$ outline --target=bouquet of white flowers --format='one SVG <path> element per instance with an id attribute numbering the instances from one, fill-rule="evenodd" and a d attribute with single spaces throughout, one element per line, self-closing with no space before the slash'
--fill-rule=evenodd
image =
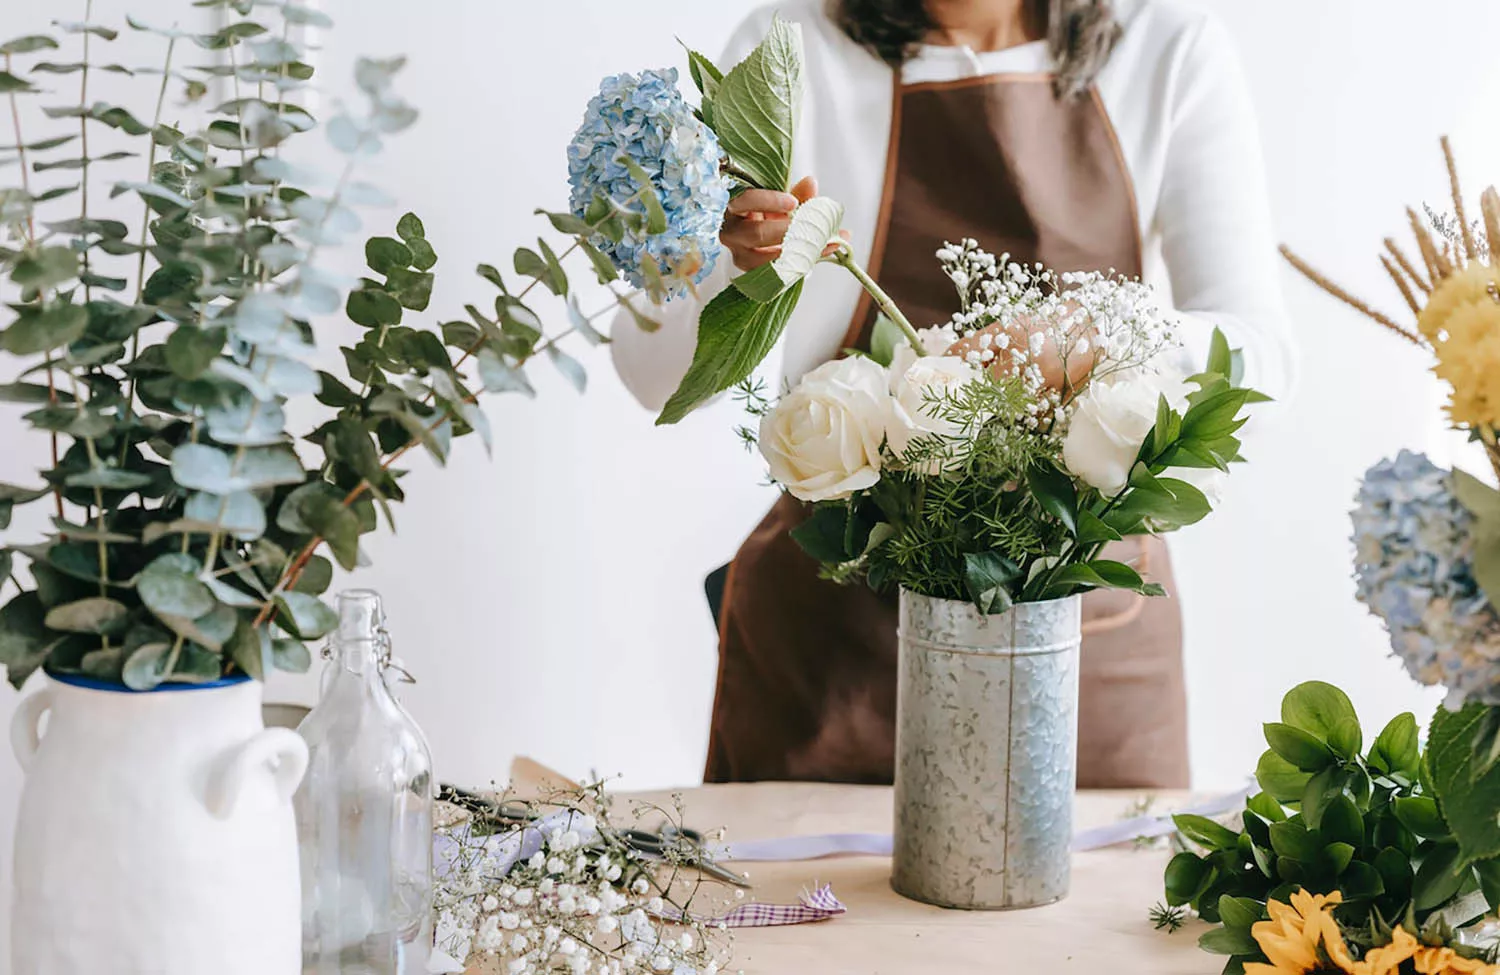
<path id="1" fill-rule="evenodd" d="M 759 432 L 746 431 L 768 462 L 772 479 L 796 498 L 816 504 L 812 517 L 792 534 L 835 580 L 865 577 L 878 589 L 894 584 L 923 595 L 972 601 L 984 613 L 1002 612 L 1014 602 L 1048 600 L 1098 588 L 1122 588 L 1153 595 L 1162 592 L 1128 564 L 1100 557 L 1105 545 L 1131 535 L 1165 533 L 1201 520 L 1217 501 L 1219 480 L 1239 456 L 1244 407 L 1266 397 L 1240 384 L 1239 357 L 1216 331 L 1209 362 L 1201 372 L 1186 377 L 1177 332 L 1152 303 L 1149 288 L 1137 281 L 1095 273 L 1056 274 L 994 257 L 969 239 L 936 253 L 959 295 L 960 309 L 947 324 L 915 332 L 890 319 L 881 320 L 870 356 L 853 355 L 816 368 L 773 405 L 749 389 L 750 409 L 760 417 Z"/>

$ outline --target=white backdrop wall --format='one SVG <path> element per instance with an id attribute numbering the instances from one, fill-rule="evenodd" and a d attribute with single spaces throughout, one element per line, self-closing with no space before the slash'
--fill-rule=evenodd
<path id="1" fill-rule="evenodd" d="M 513 754 L 528 753 L 569 772 L 619 773 L 632 786 L 695 782 L 700 774 L 715 671 L 715 638 L 700 590 L 703 573 L 726 560 L 772 500 L 759 464 L 732 437 L 736 407 L 726 402 L 676 427 L 658 431 L 613 378 L 605 349 L 582 355 L 593 376 L 582 399 L 552 375 L 539 376 L 539 400 L 492 402 L 496 457 L 465 441 L 446 472 L 415 462 L 398 534 L 368 544 L 376 564 L 354 580 L 386 594 L 398 651 L 421 680 L 405 697 L 431 739 L 441 777 L 477 784 L 503 775 Z M 1225 510 L 1178 540 L 1178 573 L 1186 619 L 1195 780 L 1206 788 L 1234 783 L 1252 769 L 1281 693 L 1300 680 L 1322 677 L 1344 685 L 1373 727 L 1405 708 L 1427 713 L 1437 698 L 1410 685 L 1351 591 L 1346 511 L 1362 469 L 1405 445 L 1444 453 L 1455 446 L 1438 419 L 1439 393 L 1421 357 L 1287 275 L 1286 292 L 1305 355 L 1304 385 L 1280 429 L 1254 446 L 1252 466 L 1237 473 Z M 418 126 L 390 143 L 370 174 L 422 217 L 440 257 L 432 320 L 462 317 L 462 305 L 491 295 L 471 270 L 478 261 L 507 265 L 506 254 L 541 230 L 534 206 L 562 207 L 566 194 L 563 149 L 601 74 L 683 62 L 673 35 L 715 51 L 754 0 L 632 9 L 611 0 L 436 0 L 416 7 L 393 0 L 324 0 L 339 27 L 323 37 L 318 66 L 333 100 L 345 94 L 356 54 L 410 56 L 398 87 L 423 113 Z M 1260 112 L 1278 232 L 1353 288 L 1393 299 L 1373 258 L 1381 237 L 1400 230 L 1405 203 L 1446 198 L 1436 138 L 1453 133 L 1473 181 L 1500 177 L 1500 86 L 1485 42 L 1500 29 L 1500 7 L 1485 0 L 1433 0 L 1418 18 L 1400 0 L 1266 0 L 1253 4 L 1205 0 L 1237 34 Z M 32 484 L 45 447 L 8 412 L 0 415 L 0 481 Z M 6 36 L 42 29 L 52 17 L 78 17 L 73 4 L 4 2 Z M 176 0 L 139 0 L 127 7 L 149 21 L 207 27 L 208 15 Z M 9 837 L 21 777 L 12 762 L 0 756 L 0 837 Z M 0 944 L 7 944 L 9 842 L 0 844 Z M 43 526 L 40 509 L 19 515 L 5 541 L 26 541 Z M 311 702 L 313 681 L 279 679 L 272 695 Z M 156 48 L 144 38 L 128 36 L 118 60 L 142 61 Z M 356 329 L 330 321 L 319 334 L 329 353 Z M 367 214 L 367 230 L 388 233 L 401 209 Z M 95 19 L 120 23 L 125 6 L 97 0 Z M 9 721 L 16 695 L 0 691 L 0 720 Z M 149 84 L 129 89 L 149 116 Z M 73 83 L 58 78 L 59 101 L 73 97 Z"/>

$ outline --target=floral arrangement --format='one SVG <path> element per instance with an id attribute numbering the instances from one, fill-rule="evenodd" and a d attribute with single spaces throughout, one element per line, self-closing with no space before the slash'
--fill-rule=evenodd
<path id="1" fill-rule="evenodd" d="M 1174 816 L 1183 849 L 1169 862 L 1164 876 L 1167 910 L 1189 908 L 1215 926 L 1199 938 L 1204 950 L 1230 956 L 1224 971 L 1249 975 L 1304 975 L 1314 972 L 1393 975 L 1484 972 L 1495 975 L 1494 948 L 1476 948 L 1473 923 L 1500 906 L 1500 861 L 1466 861 L 1429 783 L 1436 745 L 1420 750 L 1416 718 L 1408 712 L 1392 720 L 1365 751 L 1362 729 L 1348 697 L 1332 685 L 1311 681 L 1295 688 L 1283 698 L 1280 722 L 1264 725 L 1268 747 L 1255 772 L 1260 789 L 1230 825 L 1197 816 Z"/>
<path id="2" fill-rule="evenodd" d="M 1492 863 L 1500 856 L 1500 825 L 1493 812 L 1500 803 L 1500 591 L 1500 492 L 1464 470 L 1442 470 L 1424 456 L 1404 451 L 1394 459 L 1375 464 L 1364 477 L 1353 516 L 1357 595 L 1387 627 L 1393 651 L 1418 683 L 1446 687 L 1449 695 L 1430 724 L 1426 781 L 1457 844 L 1459 866 Z M 1482 446 L 1496 476 L 1500 472 L 1500 304 L 1500 193 L 1492 187 L 1482 195 L 1482 220 L 1470 223 L 1451 145 L 1442 140 L 1452 192 L 1453 217 L 1429 217 L 1430 228 L 1414 211 L 1407 211 L 1417 244 L 1416 261 L 1391 239 L 1381 260 L 1416 320 L 1413 326 L 1404 325 L 1339 287 L 1285 247 L 1287 259 L 1319 286 L 1432 357 L 1433 371 L 1448 387 L 1447 413 L 1454 427 Z"/>
<path id="3" fill-rule="evenodd" d="M 865 578 L 877 588 L 895 584 L 924 595 L 971 601 L 984 612 L 1002 612 L 1016 601 L 1049 600 L 1100 587 L 1161 594 L 1129 564 L 1101 557 L 1103 546 L 1131 535 L 1171 531 L 1204 518 L 1215 503 L 1220 478 L 1239 457 L 1243 408 L 1265 397 L 1238 384 L 1238 358 L 1218 332 L 1204 370 L 1187 377 L 1175 328 L 1154 308 L 1148 287 L 1113 275 L 1052 272 L 996 258 L 969 239 L 940 249 L 937 256 L 958 293 L 961 308 L 948 323 L 916 332 L 896 318 L 882 320 L 871 357 L 851 356 L 814 369 L 774 404 L 751 394 L 752 411 L 761 416 L 755 439 L 775 481 L 796 498 L 816 504 L 811 519 L 793 534 L 833 579 Z"/>
<path id="4" fill-rule="evenodd" d="M 486 961 L 509 975 L 557 972 L 573 975 L 647 973 L 714 975 L 729 961 L 726 925 L 697 913 L 719 907 L 724 887 L 704 880 L 686 847 L 666 846 L 660 859 L 650 860 L 626 839 L 628 830 L 614 824 L 613 802 L 601 782 L 549 793 L 539 800 L 523 802 L 507 797 L 489 807 L 505 814 L 456 815 L 437 832 L 438 869 L 436 878 L 437 948 L 459 962 Z M 639 823 L 653 815 L 665 821 L 662 834 L 681 828 L 680 810 L 641 805 L 631 811 L 630 822 Z"/>

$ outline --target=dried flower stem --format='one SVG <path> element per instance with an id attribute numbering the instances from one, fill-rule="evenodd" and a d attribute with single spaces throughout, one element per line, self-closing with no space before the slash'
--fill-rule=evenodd
<path id="1" fill-rule="evenodd" d="M 1478 259 L 1479 253 L 1464 206 L 1462 190 L 1455 157 L 1449 137 L 1445 135 L 1440 139 L 1448 172 L 1456 219 L 1461 232 L 1463 245 L 1467 259 L 1471 261 Z"/>
<path id="2" fill-rule="evenodd" d="M 1385 245 L 1393 260 L 1406 274 L 1417 289 L 1425 293 L 1431 293 L 1433 286 L 1415 267 L 1393 238 L 1387 237 L 1385 241 Z"/>
<path id="3" fill-rule="evenodd" d="M 1492 260 L 1500 260 L 1500 194 L 1495 187 L 1490 187 L 1483 194 L 1481 204 Z"/>
<path id="4" fill-rule="evenodd" d="M 1420 315 L 1422 308 L 1415 295 L 1409 283 L 1398 267 L 1387 257 L 1382 255 L 1380 259 L 1383 266 L 1401 293 L 1414 315 Z"/>
<path id="5" fill-rule="evenodd" d="M 1442 281 L 1451 274 L 1452 268 L 1438 250 L 1434 237 L 1413 208 L 1407 208 L 1409 221 L 1434 288 Z"/>
<path id="6" fill-rule="evenodd" d="M 1406 328 L 1333 282 L 1297 255 L 1288 247 L 1284 245 L 1279 249 L 1290 264 L 1322 290 L 1353 308 L 1382 326 L 1421 348 L 1428 348 L 1427 343 L 1420 335 Z"/>

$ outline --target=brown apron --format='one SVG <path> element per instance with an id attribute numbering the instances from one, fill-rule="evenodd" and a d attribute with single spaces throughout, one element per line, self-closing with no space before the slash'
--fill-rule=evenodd
<path id="1" fill-rule="evenodd" d="M 1063 271 L 1110 270 L 1141 274 L 1141 243 L 1133 188 L 1114 131 L 1096 91 L 1066 102 L 1054 98 L 1049 75 L 1001 75 L 896 87 L 884 193 L 868 269 L 917 326 L 945 322 L 957 308 L 957 297 L 933 255 L 944 241 L 972 237 L 989 251 Z M 811 509 L 784 495 L 741 547 L 729 569 L 720 617 L 720 666 L 705 779 L 712 782 L 787 779 L 888 784 L 893 775 L 897 608 L 895 595 L 818 579 L 818 567 L 787 534 Z M 1078 783 L 1084 787 L 1179 787 L 1187 785 L 1186 707 L 1179 608 L 1168 598 L 1147 599 L 1131 593 L 1098 592 L 1085 595 Z M 1129 561 L 1172 590 L 1166 547 L 1159 539 L 1129 539 L 1115 545 L 1110 557 Z M 867 348 L 875 315 L 866 296 L 851 323 L 845 347 Z"/>

